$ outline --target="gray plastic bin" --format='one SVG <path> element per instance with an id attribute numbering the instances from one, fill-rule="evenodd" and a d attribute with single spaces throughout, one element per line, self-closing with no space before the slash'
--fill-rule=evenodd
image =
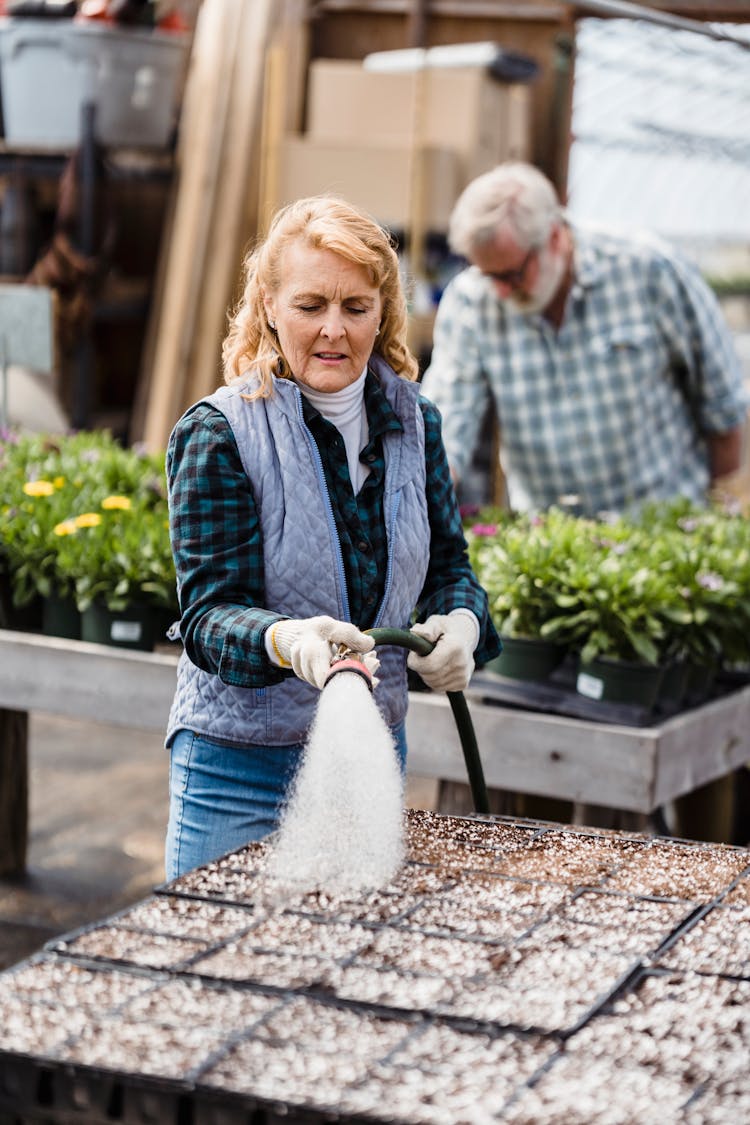
<path id="1" fill-rule="evenodd" d="M 45 20 L 0 18 L 0 84 L 6 143 L 22 146 L 56 148 L 76 147 L 81 137 L 82 105 L 90 101 L 96 105 L 95 136 L 104 146 L 164 148 L 172 135 L 188 43 L 187 35 L 63 20 Z"/>

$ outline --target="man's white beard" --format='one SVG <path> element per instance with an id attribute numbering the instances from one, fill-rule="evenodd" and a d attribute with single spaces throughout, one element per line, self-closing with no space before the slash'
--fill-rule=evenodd
<path id="1" fill-rule="evenodd" d="M 511 294 L 505 299 L 517 311 L 525 315 L 530 315 L 543 312 L 554 298 L 563 280 L 567 266 L 565 254 L 552 251 L 549 247 L 545 247 L 540 253 L 538 274 L 536 283 L 531 293 L 527 295 L 519 294 Z"/>

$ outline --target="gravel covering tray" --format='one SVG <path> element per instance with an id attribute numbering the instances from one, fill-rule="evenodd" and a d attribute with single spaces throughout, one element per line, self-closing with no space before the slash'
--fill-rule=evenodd
<path id="1" fill-rule="evenodd" d="M 53 941 L 42 954 L 0 975 L 0 1121 L 42 1120 L 48 1125 L 81 1125 L 142 1117 L 107 1116 L 106 1105 L 125 1107 L 136 1093 L 166 1099 L 148 1112 L 161 1125 L 223 1121 L 269 1125 L 330 1120 L 435 1125 L 473 1125 L 510 1121 L 523 1125 L 733 1125 L 750 1120 L 750 870 L 747 850 L 500 818 L 448 817 L 420 812 L 406 815 L 408 859 L 390 885 L 362 897 L 300 892 L 284 899 L 264 873 L 268 845 L 250 845 L 160 888 L 154 895 L 119 914 Z M 74 1100 L 89 1076 L 104 1083 L 95 1118 Z"/>
<path id="2" fill-rule="evenodd" d="M 728 906 L 750 906 L 750 875 L 739 879 L 734 887 L 727 892 L 722 901 L 723 905 Z"/>
<path id="3" fill-rule="evenodd" d="M 618 889 L 634 894 L 686 899 L 695 902 L 708 902 L 723 891 L 748 865 L 750 858 L 746 850 L 714 845 L 710 847 L 675 842 L 655 841 L 650 847 L 643 849 L 608 880 L 607 890 Z"/>
<path id="4" fill-rule="evenodd" d="M 522 1125 L 576 1125 L 593 1122 L 604 1125 L 630 1125 L 634 1122 L 720 1122 L 724 1125 L 737 1125 L 748 1118 L 734 1115 L 739 1105 L 749 1103 L 750 1083 L 746 1062 L 750 1055 L 750 983 L 719 980 L 697 974 L 646 975 L 633 992 L 620 998 L 608 1013 L 597 1016 L 568 1041 L 564 1053 L 557 1057 L 533 1088 L 524 1090 L 504 1119 Z M 716 1098 L 720 1088 L 728 1089 L 725 1103 Z M 702 1114 L 713 1103 L 709 1117 Z"/>
<path id="5" fill-rule="evenodd" d="M 158 1076 L 170 1079 L 189 1079 L 195 1070 L 200 1068 L 226 1040 L 226 1032 L 217 1028 L 188 1026 L 171 1023 L 140 1021 L 130 1022 L 120 1017 L 115 1021 L 91 1020 L 82 1032 L 59 1049 L 58 1058 L 62 1061 L 146 1076 Z"/>
<path id="6" fill-rule="evenodd" d="M 0 1011 L 8 998 L 53 1003 L 56 1007 L 98 1012 L 112 1011 L 154 986 L 154 977 L 137 975 L 116 970 L 88 969 L 58 958 L 46 959 L 39 957 L 23 963 L 0 976 Z"/>
<path id="7" fill-rule="evenodd" d="M 735 976 L 750 979 L 750 906 L 730 908 L 717 906 L 701 919 L 656 960 L 657 964 L 672 968 Z"/>
<path id="8" fill-rule="evenodd" d="M 435 1007 L 440 1014 L 505 1026 L 511 1026 L 551 1033 L 567 1031 L 583 1020 L 589 1012 L 605 1001 L 634 967 L 633 959 L 625 955 L 602 953 L 581 947 L 572 948 L 560 943 L 552 948 L 541 946 L 507 952 L 503 964 L 499 958 L 494 974 L 468 981 Z"/>
<path id="9" fill-rule="evenodd" d="M 209 941 L 235 937 L 247 931 L 256 922 L 252 912 L 219 906 L 209 903 L 176 898 L 172 900 L 153 898 L 118 915 L 117 919 L 119 926 L 165 935 Z"/>
<path id="10" fill-rule="evenodd" d="M 212 987 L 196 980 L 170 979 L 137 995 L 127 1006 L 126 1015 L 130 1020 L 147 1021 L 165 1026 L 195 1026 L 221 1030 L 228 1034 L 249 1027 L 280 1005 L 279 996 L 244 990 L 231 990 Z"/>
<path id="11" fill-rule="evenodd" d="M 563 830 L 545 832 L 534 840 L 525 850 L 506 856 L 496 870 L 516 878 L 537 879 L 573 887 L 599 885 L 628 860 L 646 850 L 648 846 L 642 839 L 625 839 L 604 835 L 572 834 Z"/>
<path id="12" fill-rule="evenodd" d="M 344 1091 L 340 1104 L 351 1112 L 372 1113 L 372 1107 L 386 1104 L 397 1119 L 437 1125 L 455 1125 L 460 1122 L 482 1125 L 497 1122 L 503 1106 L 517 1088 L 531 1077 L 556 1051 L 555 1044 L 538 1036 L 526 1037 L 508 1032 L 495 1038 L 463 1032 L 438 1023 L 422 1028 L 384 1061 L 375 1065 L 359 1087 Z"/>
<path id="13" fill-rule="evenodd" d="M 469 873 L 460 881 L 433 895 L 428 896 L 401 920 L 400 926 L 410 929 L 417 928 L 428 932 L 477 936 L 487 940 L 514 940 L 570 897 L 568 888 Z"/>
<path id="14" fill-rule="evenodd" d="M 426 811 L 411 814 L 407 824 L 406 833 L 407 857 L 422 863 L 437 863 L 445 870 L 495 870 L 505 854 L 526 847 L 539 831 L 538 827 L 522 827 L 515 824 L 468 820 L 452 816 L 440 816 Z"/>
<path id="15" fill-rule="evenodd" d="M 206 943 L 198 941 L 139 932 L 113 925 L 109 926 L 105 924 L 94 928 L 72 938 L 54 943 L 54 947 L 58 952 L 81 958 L 106 959 L 115 962 L 139 965 L 153 969 L 176 968 L 206 949 Z"/>
<path id="16" fill-rule="evenodd" d="M 533 931 L 536 942 L 546 934 L 553 935 L 555 930 L 569 942 L 638 956 L 648 949 L 655 951 L 692 912 L 689 904 L 648 899 L 622 894 L 592 891 L 586 891 L 573 897 L 572 901 L 561 906 L 546 925 L 538 927 Z"/>

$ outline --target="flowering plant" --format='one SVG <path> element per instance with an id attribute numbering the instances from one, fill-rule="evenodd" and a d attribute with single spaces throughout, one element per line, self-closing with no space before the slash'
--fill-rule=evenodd
<path id="1" fill-rule="evenodd" d="M 499 631 L 510 636 L 539 636 L 577 648 L 584 663 L 600 656 L 655 664 L 684 658 L 703 665 L 718 660 L 739 665 L 750 662 L 750 522 L 738 512 L 716 505 L 701 507 L 681 500 L 645 506 L 635 515 L 588 520 L 554 508 L 538 516 L 518 515 L 495 520 L 494 510 L 480 511 L 465 524 L 471 562 L 488 595 L 492 617 Z"/>
<path id="2" fill-rule="evenodd" d="M 495 510 L 488 510 L 483 520 L 473 522 L 466 532 L 472 566 L 487 592 L 493 620 L 500 633 L 515 637 L 540 637 L 564 642 L 568 612 L 560 613 L 559 595 L 575 548 L 576 524 L 563 513 L 555 510 L 539 516 L 498 516 Z"/>
<path id="3" fill-rule="evenodd" d="M 175 579 L 169 543 L 163 456 L 121 447 L 108 433 L 100 432 L 50 438 L 32 434 L 0 443 L 0 513 L 3 519 L 0 543 L 14 606 L 27 605 L 35 595 L 74 597 L 82 610 L 96 597 L 115 610 L 136 599 L 171 607 L 175 602 Z"/>

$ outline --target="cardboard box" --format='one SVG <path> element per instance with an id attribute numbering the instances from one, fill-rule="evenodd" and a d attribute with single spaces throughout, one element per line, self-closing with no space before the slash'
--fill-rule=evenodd
<path id="1" fill-rule="evenodd" d="M 309 136 L 318 141 L 384 144 L 408 146 L 416 140 L 427 146 L 453 149 L 459 156 L 460 187 L 485 170 L 506 159 L 527 159 L 529 151 L 529 89 L 526 85 L 502 83 L 491 77 L 485 69 L 476 67 L 428 68 L 420 72 L 388 73 L 366 70 L 359 61 L 318 59 L 311 62 L 309 70 L 307 127 Z"/>
<path id="2" fill-rule="evenodd" d="M 0 20 L 0 75 L 5 139 L 12 144 L 40 147 L 76 147 L 82 139 L 82 105 L 91 102 L 95 107 L 94 134 L 104 145 L 161 148 L 169 143 L 175 122 L 177 102 L 189 42 L 187 35 L 66 20 L 6 18 Z"/>
<path id="3" fill-rule="evenodd" d="M 281 146 L 279 168 L 279 205 L 304 196 L 332 192 L 368 211 L 380 222 L 396 230 L 408 227 L 414 214 L 412 196 L 412 155 L 408 147 L 381 143 L 354 144 L 326 142 L 306 136 L 286 138 Z M 423 154 L 423 221 L 429 229 L 445 229 L 458 192 L 457 154 L 445 148 L 427 148 Z"/>

